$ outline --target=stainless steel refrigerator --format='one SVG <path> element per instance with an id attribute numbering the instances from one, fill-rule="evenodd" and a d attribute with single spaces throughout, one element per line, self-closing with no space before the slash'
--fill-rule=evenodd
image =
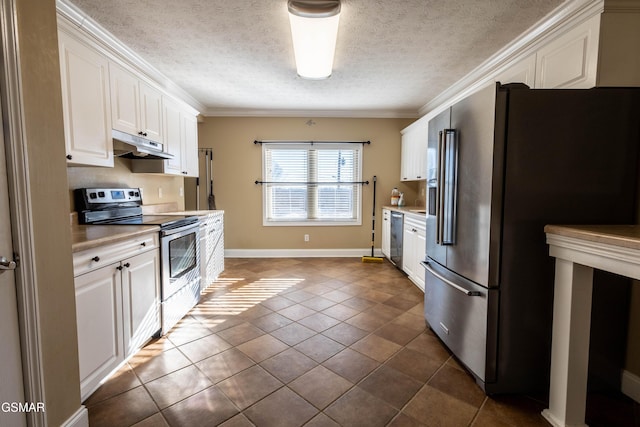
<path id="1" fill-rule="evenodd" d="M 615 224 L 635 222 L 640 138 L 640 88 L 599 88 L 584 90 L 535 90 L 521 84 L 505 85 L 495 84 L 478 91 L 429 121 L 427 174 L 428 204 L 425 273 L 425 317 L 430 327 L 475 377 L 478 384 L 488 393 L 510 393 L 548 390 L 554 271 L 554 260 L 549 257 L 543 227 L 547 224 Z M 624 357 L 629 299 L 629 283 L 621 278 L 595 272 L 590 367 L 591 383 L 598 387 L 618 387 Z"/>

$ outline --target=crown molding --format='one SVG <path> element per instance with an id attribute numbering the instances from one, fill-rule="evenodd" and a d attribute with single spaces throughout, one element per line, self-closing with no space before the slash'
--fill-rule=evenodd
<path id="1" fill-rule="evenodd" d="M 578 25 L 603 12 L 605 8 L 605 0 L 569 0 L 561 5 L 525 32 L 485 61 L 461 79 L 435 97 L 419 109 L 419 115 L 423 116 L 443 109 L 470 94 L 490 82 L 492 78 L 511 65 L 533 53 L 543 44 L 560 33 Z M 613 0 L 612 3 L 626 5 L 639 3 L 639 0 Z"/>
<path id="2" fill-rule="evenodd" d="M 401 118 L 414 119 L 419 117 L 417 110 L 321 110 L 299 109 L 226 109 L 210 108 L 205 110 L 202 114 L 207 117 L 308 117 L 343 118 Z"/>
<path id="3" fill-rule="evenodd" d="M 56 0 L 56 7 L 59 25 L 64 28 L 66 23 L 67 30 L 72 29 L 90 40 L 95 47 L 96 43 L 102 52 L 106 54 L 112 59 L 126 65 L 153 82 L 167 93 L 187 104 L 198 112 L 206 110 L 205 106 L 129 48 L 112 34 L 90 18 L 81 10 L 67 0 Z"/>

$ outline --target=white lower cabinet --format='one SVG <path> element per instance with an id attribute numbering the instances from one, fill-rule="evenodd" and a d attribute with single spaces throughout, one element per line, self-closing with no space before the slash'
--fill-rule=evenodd
<path id="1" fill-rule="evenodd" d="M 224 269 L 224 211 L 217 211 L 208 215 L 202 220 L 200 237 L 201 263 L 201 287 L 202 291 L 217 279 Z"/>
<path id="2" fill-rule="evenodd" d="M 74 254 L 74 262 L 77 274 L 74 280 L 76 299 L 76 311 L 81 397 L 83 401 L 97 389 L 101 382 L 115 369 L 150 339 L 160 328 L 160 261 L 156 233 L 143 239 L 138 238 L 128 241 L 87 250 Z M 121 254 L 121 260 L 113 262 L 113 253 Z"/>
<path id="3" fill-rule="evenodd" d="M 122 321 L 122 284 L 121 274 L 116 268 L 120 263 L 116 263 L 85 274 L 75 278 L 76 310 L 79 364 L 82 400 L 87 398 L 104 378 L 124 360 Z"/>
<path id="4" fill-rule="evenodd" d="M 121 263 L 122 268 L 122 286 L 124 345 L 125 354 L 130 355 L 140 348 L 158 331 L 160 323 L 160 311 L 158 310 L 160 290 L 160 265 L 159 250 L 154 250 L 136 256 Z"/>
<path id="5" fill-rule="evenodd" d="M 403 242 L 403 269 L 408 276 L 418 287 L 424 291 L 424 271 L 420 263 L 424 260 L 426 248 L 426 226 L 424 217 L 405 214 L 404 217 Z"/>
<path id="6" fill-rule="evenodd" d="M 384 257 L 390 258 L 390 242 L 391 226 L 390 209 L 382 209 L 382 222 L 381 229 L 382 227 L 381 240 L 381 250 Z"/>

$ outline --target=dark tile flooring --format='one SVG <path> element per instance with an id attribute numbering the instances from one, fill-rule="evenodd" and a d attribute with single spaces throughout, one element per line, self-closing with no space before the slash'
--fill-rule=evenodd
<path id="1" fill-rule="evenodd" d="M 545 399 L 522 396 L 487 397 L 429 329 L 425 328 L 422 292 L 389 263 L 363 263 L 357 258 L 323 258 L 319 259 L 226 259 L 226 271 L 219 280 L 208 288 L 201 301 L 168 335 L 147 345 L 86 401 L 91 427 L 150 426 L 368 426 L 549 426 L 539 413 L 546 407 Z M 592 427 L 639 426 L 640 412 L 638 405 L 623 397 L 589 396 L 587 421 Z"/>

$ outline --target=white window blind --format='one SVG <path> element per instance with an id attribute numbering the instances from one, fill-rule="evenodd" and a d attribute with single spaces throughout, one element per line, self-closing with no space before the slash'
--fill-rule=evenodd
<path id="1" fill-rule="evenodd" d="M 263 212 L 265 225 L 295 225 L 302 224 L 333 225 L 356 225 L 361 223 L 361 161 L 362 145 L 351 143 L 270 143 L 263 145 Z"/>

